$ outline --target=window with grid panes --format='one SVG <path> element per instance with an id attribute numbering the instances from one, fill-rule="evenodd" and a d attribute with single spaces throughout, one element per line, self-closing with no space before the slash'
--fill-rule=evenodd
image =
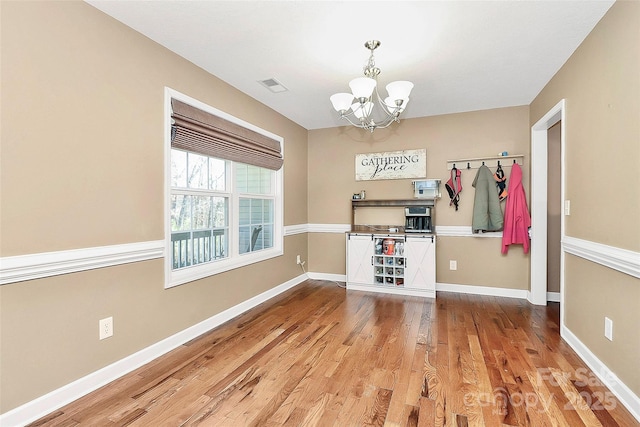
<path id="1" fill-rule="evenodd" d="M 166 288 L 281 255 L 283 246 L 282 207 L 282 169 L 276 170 L 219 158 L 183 149 L 172 148 L 169 142 L 169 158 L 167 172 L 169 178 L 168 205 L 168 230 L 171 238 L 167 239 L 166 272 Z M 210 107 L 209 112 L 224 114 Z M 187 97 L 184 102 L 195 102 Z M 170 97 L 175 98 L 177 93 L 172 93 Z M 198 108 L 207 108 L 199 104 Z M 234 119 L 226 115 L 227 120 Z"/>

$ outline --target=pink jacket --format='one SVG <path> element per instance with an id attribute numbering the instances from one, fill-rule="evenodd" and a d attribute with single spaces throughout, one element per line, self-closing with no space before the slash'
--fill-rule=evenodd
<path id="1" fill-rule="evenodd" d="M 504 223 L 502 243 L 502 253 L 507 253 L 509 244 L 523 244 L 524 254 L 528 253 L 530 244 L 528 232 L 531 222 L 524 191 L 522 184 L 522 171 L 520 166 L 515 162 L 512 167 L 504 215 Z"/>

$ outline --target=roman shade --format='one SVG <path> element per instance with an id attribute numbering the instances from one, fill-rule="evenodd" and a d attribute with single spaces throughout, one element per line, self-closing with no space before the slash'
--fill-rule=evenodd
<path id="1" fill-rule="evenodd" d="M 249 164 L 274 170 L 278 170 L 282 167 L 283 161 L 280 142 L 267 136 L 215 115 L 209 113 L 178 100 L 172 98 L 172 123 L 171 144 L 172 148 L 181 149 L 218 158 Z"/>

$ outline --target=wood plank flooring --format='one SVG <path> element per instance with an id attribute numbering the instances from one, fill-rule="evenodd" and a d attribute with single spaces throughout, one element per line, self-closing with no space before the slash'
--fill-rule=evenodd
<path id="1" fill-rule="evenodd" d="M 38 426 L 449 426 L 635 426 L 640 425 L 559 337 L 559 304 L 539 308 L 521 300 L 438 292 L 437 300 L 344 290 L 332 282 L 311 280 L 253 309 L 143 367 L 32 424 Z"/>

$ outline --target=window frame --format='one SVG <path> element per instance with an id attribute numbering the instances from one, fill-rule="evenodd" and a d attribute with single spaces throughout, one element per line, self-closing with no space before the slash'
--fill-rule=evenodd
<path id="1" fill-rule="evenodd" d="M 239 193 L 236 187 L 236 173 L 235 162 L 231 161 L 230 174 L 227 178 L 227 187 L 230 193 L 229 212 L 229 226 L 228 257 L 174 270 L 172 266 L 171 219 L 171 198 L 172 194 L 171 179 L 171 99 L 176 99 L 185 103 L 276 140 L 280 141 L 281 151 L 284 152 L 284 142 L 283 138 L 170 88 L 165 87 L 164 106 L 164 208 L 165 244 L 164 263 L 165 277 L 164 284 L 166 289 L 273 258 L 283 255 L 284 235 L 284 224 L 283 220 L 284 212 L 283 176 L 284 164 L 279 170 L 274 171 L 272 180 L 273 190 L 273 195 L 254 195 L 258 198 L 273 198 L 273 219 L 274 223 L 273 238 L 273 247 L 239 254 L 239 198 L 247 197 L 247 193 Z"/>

